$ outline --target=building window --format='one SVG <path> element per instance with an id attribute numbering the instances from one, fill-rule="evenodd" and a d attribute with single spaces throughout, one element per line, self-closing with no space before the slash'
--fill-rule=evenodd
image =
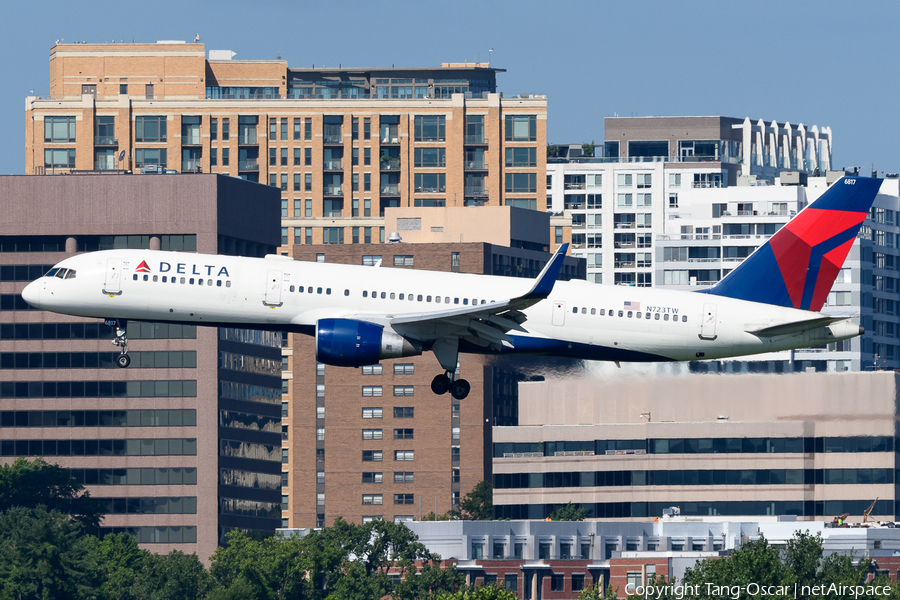
<path id="1" fill-rule="evenodd" d="M 414 122 L 415 141 L 445 141 L 445 116 L 429 116 L 416 116 Z"/>
<path id="2" fill-rule="evenodd" d="M 382 462 L 383 458 L 382 451 L 367 450 L 369 451 L 362 451 L 362 462 Z"/>
<path id="3" fill-rule="evenodd" d="M 167 122 L 165 116 L 139 116 L 135 118 L 135 142 L 166 142 L 166 132 Z"/>
<path id="4" fill-rule="evenodd" d="M 444 167 L 446 162 L 445 156 L 446 152 L 445 148 L 416 148 L 414 155 L 415 167 Z"/>
<path id="5" fill-rule="evenodd" d="M 395 397 L 410 396 L 414 396 L 414 386 L 393 386 L 393 394 Z"/>
<path id="6" fill-rule="evenodd" d="M 382 494 L 364 494 L 362 497 L 362 505 L 379 505 L 383 504 L 383 498 Z"/>
<path id="7" fill-rule="evenodd" d="M 394 439 L 414 439 L 414 429 L 410 428 L 402 429 L 404 428 L 398 428 L 394 430 L 393 435 Z"/>
<path id="8" fill-rule="evenodd" d="M 73 116 L 45 116 L 44 121 L 45 136 L 44 141 L 51 143 L 67 143 L 76 141 L 76 118 Z"/>
<path id="9" fill-rule="evenodd" d="M 149 148 L 145 149 L 139 148 L 135 150 L 135 167 L 140 168 L 146 165 L 156 165 L 165 168 L 167 160 L 167 149 Z M 222 162 L 223 166 L 227 166 L 227 160 L 228 156 L 226 147 L 222 154 Z"/>
<path id="10" fill-rule="evenodd" d="M 362 472 L 362 483 L 379 484 L 383 482 L 383 473 L 379 472 Z"/>
<path id="11" fill-rule="evenodd" d="M 483 542 L 476 542 L 472 541 L 472 553 L 471 558 L 476 560 L 484 558 L 484 551 L 483 553 L 484 546 Z"/>
<path id="12" fill-rule="evenodd" d="M 393 418 L 414 418 L 414 407 L 393 407 Z"/>
<path id="13" fill-rule="evenodd" d="M 564 581 L 565 582 L 564 574 L 559 573 L 551 573 L 551 592 L 561 592 L 565 591 Z"/>
<path id="14" fill-rule="evenodd" d="M 552 543 L 548 542 L 539 542 L 539 554 L 538 558 L 541 560 L 549 560 L 551 557 L 551 553 Z"/>
<path id="15" fill-rule="evenodd" d="M 393 366 L 393 373 L 396 375 L 409 375 L 414 374 L 415 366 L 413 363 L 395 363 Z"/>
<path id="16" fill-rule="evenodd" d="M 415 184 L 415 192 L 420 193 L 442 193 L 446 191 L 446 175 L 443 173 L 417 173 L 414 180 Z"/>
<path id="17" fill-rule="evenodd" d="M 414 504 L 414 494 L 394 494 L 394 504 Z"/>
<path id="18" fill-rule="evenodd" d="M 44 165 L 46 169 L 75 169 L 75 149 L 48 149 L 45 149 Z"/>
<path id="19" fill-rule="evenodd" d="M 414 461 L 414 451 L 410 450 L 398 450 L 394 452 L 394 461 Z"/>
<path id="20" fill-rule="evenodd" d="M 536 173 L 507 173 L 505 177 L 505 191 L 511 193 L 527 193 L 536 191 Z"/>
<path id="21" fill-rule="evenodd" d="M 369 365 L 361 367 L 363 375 L 381 375 L 383 372 L 383 367 L 380 363 L 375 365 Z"/>
<path id="22" fill-rule="evenodd" d="M 505 141 L 536 141 L 536 115 L 507 115 L 505 118 Z"/>
<path id="23" fill-rule="evenodd" d="M 383 439 L 383 434 L 381 429 L 362 429 L 362 440 L 379 440 Z"/>
<path id="24" fill-rule="evenodd" d="M 222 148 L 222 166 L 228 166 L 229 164 L 230 150 L 229 148 Z"/>
<path id="25" fill-rule="evenodd" d="M 362 419 L 381 419 L 382 417 L 383 411 L 382 407 L 364 407 L 362 410 Z"/>
<path id="26" fill-rule="evenodd" d="M 505 589 L 513 592 L 517 592 L 517 574 L 504 574 L 504 585 Z M 519 555 L 517 558 L 521 558 Z"/>
<path id="27" fill-rule="evenodd" d="M 414 483 L 414 472 L 394 472 L 394 483 Z"/>
<path id="28" fill-rule="evenodd" d="M 319 441 L 323 441 L 325 438 L 325 428 L 323 427 L 318 427 L 316 430 L 316 440 Z"/>
<path id="29" fill-rule="evenodd" d="M 382 390 L 382 386 L 362 386 L 362 397 L 381 397 L 383 393 Z"/>
<path id="30" fill-rule="evenodd" d="M 507 167 L 535 167 L 537 162 L 536 157 L 536 148 L 507 148 L 505 152 L 505 163 Z M 548 188 L 551 187 L 550 175 L 548 177 Z"/>

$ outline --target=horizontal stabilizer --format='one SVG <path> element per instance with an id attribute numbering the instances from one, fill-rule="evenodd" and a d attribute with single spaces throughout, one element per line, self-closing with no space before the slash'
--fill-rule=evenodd
<path id="1" fill-rule="evenodd" d="M 834 317 L 830 316 L 806 320 L 798 321 L 754 329 L 747 329 L 746 331 L 758 337 L 771 337 L 799 333 L 813 329 L 829 325 L 833 323 L 846 320 L 848 317 Z"/>

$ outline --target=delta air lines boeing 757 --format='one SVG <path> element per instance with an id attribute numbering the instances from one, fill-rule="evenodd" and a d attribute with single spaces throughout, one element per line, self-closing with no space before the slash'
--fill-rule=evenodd
<path id="1" fill-rule="evenodd" d="M 537 354 L 593 360 L 643 362 L 715 359 L 820 345 L 859 336 L 864 330 L 847 318 L 819 312 L 880 187 L 880 180 L 844 176 L 713 287 L 696 292 L 600 285 L 580 281 L 556 282 L 568 245 L 563 243 L 534 281 L 505 277 L 294 261 L 282 256 L 255 258 L 141 250 L 110 250 L 68 257 L 22 291 L 23 299 L 35 308 L 69 315 L 104 318 L 117 326 L 114 343 L 121 348 L 118 366 L 129 366 L 125 321 L 133 320 L 288 331 L 315 336 L 316 360 L 329 365 L 356 367 L 432 351 L 443 370 L 432 382 L 432 391 L 462 399 L 470 392 L 467 380 L 454 378 L 460 352 L 499 354 Z"/>

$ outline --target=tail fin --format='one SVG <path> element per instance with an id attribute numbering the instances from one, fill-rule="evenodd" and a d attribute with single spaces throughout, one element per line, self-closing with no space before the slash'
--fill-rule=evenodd
<path id="1" fill-rule="evenodd" d="M 821 309 L 860 228 L 880 188 L 881 180 L 861 177 L 842 177 L 780 230 L 716 285 L 702 292 L 726 297 L 815 311 Z"/>

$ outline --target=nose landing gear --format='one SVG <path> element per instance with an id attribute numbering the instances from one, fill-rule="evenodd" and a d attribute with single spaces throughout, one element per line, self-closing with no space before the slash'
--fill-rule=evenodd
<path id="1" fill-rule="evenodd" d="M 128 354 L 127 342 L 126 321 L 123 319 L 108 319 L 104 322 L 110 326 L 114 325 L 116 327 L 115 332 L 115 336 L 111 343 L 120 348 L 120 353 L 116 360 L 117 367 L 126 368 L 131 364 L 131 358 Z"/>

